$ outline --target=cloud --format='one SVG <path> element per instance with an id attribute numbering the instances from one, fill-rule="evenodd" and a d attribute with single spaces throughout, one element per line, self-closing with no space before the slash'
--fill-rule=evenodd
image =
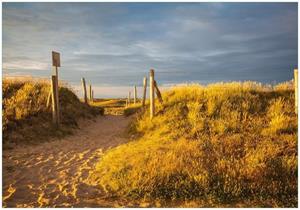
<path id="1" fill-rule="evenodd" d="M 10 57 L 4 56 L 3 59 L 3 68 L 7 70 L 46 70 L 50 68 L 50 66 L 47 62 L 34 60 L 25 56 L 20 56 Z"/>
<path id="2" fill-rule="evenodd" d="M 298 43 L 297 3 L 3 3 L 3 68 L 6 74 L 23 71 L 30 72 L 34 75 L 38 76 L 51 74 L 51 50 L 60 51 L 62 67 L 59 69 L 61 78 L 73 84 L 80 82 L 80 77 L 85 77 L 95 84 L 99 85 L 124 86 L 140 85 L 144 76 L 148 75 L 149 69 L 155 68 L 157 80 L 162 84 L 200 81 L 204 83 L 217 81 L 242 80 L 256 80 L 261 82 L 284 81 L 292 78 L 292 69 L 297 66 L 298 51 L 297 47 Z"/>
<path id="3" fill-rule="evenodd" d="M 19 60 L 17 61 L 5 63 L 3 64 L 3 68 L 6 69 L 15 69 L 32 70 L 47 70 L 48 68 L 48 64 L 36 61 L 24 60 Z"/>

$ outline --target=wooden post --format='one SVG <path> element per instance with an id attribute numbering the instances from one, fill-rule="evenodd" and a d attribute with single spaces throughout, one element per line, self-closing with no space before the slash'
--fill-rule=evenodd
<path id="1" fill-rule="evenodd" d="M 156 94 L 160 103 L 162 104 L 163 102 L 163 100 L 160 92 L 157 85 L 157 83 L 154 79 L 154 85 Z"/>
<path id="2" fill-rule="evenodd" d="M 58 128 L 59 123 L 57 105 L 57 99 L 56 95 L 57 93 L 56 89 L 57 87 L 56 85 L 57 79 L 55 75 L 52 75 L 51 78 L 51 88 L 52 104 L 52 114 L 53 124 L 55 124 Z"/>
<path id="3" fill-rule="evenodd" d="M 56 105 L 56 122 L 58 126 L 60 122 L 60 115 L 59 98 L 59 84 L 58 69 L 61 65 L 60 64 L 60 53 L 52 51 L 52 65 L 54 68 L 54 78 L 52 76 L 51 81 L 54 79 L 56 80 L 55 81 L 52 85 L 53 86 L 52 91 L 53 92 L 54 89 L 55 93 L 56 94 L 52 93 L 52 94 L 55 98 L 55 102 L 53 97 L 52 98 L 52 104 Z"/>
<path id="4" fill-rule="evenodd" d="M 60 114 L 59 99 L 59 89 L 58 74 L 58 67 L 56 66 L 54 66 L 55 68 L 56 84 L 56 89 L 55 87 L 56 93 L 56 98 L 57 114 L 57 119 L 59 125 L 60 119 Z"/>
<path id="5" fill-rule="evenodd" d="M 146 95 L 147 83 L 147 77 L 144 77 L 143 84 L 143 93 L 142 106 L 145 106 Z"/>
<path id="6" fill-rule="evenodd" d="M 87 96 L 86 85 L 85 78 L 82 78 L 82 82 L 83 92 L 84 103 L 86 103 L 87 105 L 88 101 Z"/>
<path id="7" fill-rule="evenodd" d="M 134 87 L 134 104 L 136 104 L 137 100 L 136 102 L 137 96 L 137 89 L 135 85 Z"/>
<path id="8" fill-rule="evenodd" d="M 50 104 L 51 96 L 51 94 L 52 90 L 50 86 L 50 89 L 47 99 L 46 107 L 48 108 Z"/>
<path id="9" fill-rule="evenodd" d="M 155 102 L 154 87 L 154 71 L 152 68 L 150 71 L 150 79 L 149 83 L 150 87 L 149 86 L 150 90 L 150 119 L 152 119 L 154 117 L 155 113 Z"/>
<path id="10" fill-rule="evenodd" d="M 92 89 L 92 102 L 94 102 L 94 91 Z"/>
<path id="11" fill-rule="evenodd" d="M 92 101 L 92 88 L 90 84 L 89 87 L 89 100 Z"/>
<path id="12" fill-rule="evenodd" d="M 126 99 L 126 103 L 125 107 L 128 107 L 128 99 Z"/>
<path id="13" fill-rule="evenodd" d="M 295 96 L 295 113 L 298 114 L 298 69 L 294 69 L 294 80 Z"/>
<path id="14" fill-rule="evenodd" d="M 131 100 L 131 92 L 129 90 L 128 97 L 128 106 L 130 106 Z"/>

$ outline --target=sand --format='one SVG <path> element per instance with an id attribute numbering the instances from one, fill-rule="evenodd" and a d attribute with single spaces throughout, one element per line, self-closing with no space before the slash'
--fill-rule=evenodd
<path id="1" fill-rule="evenodd" d="M 73 135 L 61 139 L 57 139 L 34 146 L 20 146 L 10 150 L 3 150 L 3 207 L 101 207 L 112 206 L 112 203 L 105 198 L 105 194 L 100 187 L 91 185 L 88 181 L 87 177 L 101 157 L 103 151 L 129 141 L 123 134 L 131 118 L 120 116 L 107 115 L 98 117 L 93 121 L 85 121 L 80 123 L 80 129 L 76 130 Z M 114 206 L 118 205 L 114 202 Z"/>

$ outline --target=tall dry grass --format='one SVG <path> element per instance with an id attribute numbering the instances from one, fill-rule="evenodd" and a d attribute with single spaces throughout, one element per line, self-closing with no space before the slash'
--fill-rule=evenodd
<path id="1" fill-rule="evenodd" d="M 297 206 L 297 118 L 294 112 L 294 91 L 289 88 L 281 88 L 277 90 L 269 86 L 251 82 L 241 83 L 234 83 L 213 84 L 206 87 L 195 85 L 175 88 L 163 94 L 164 104 L 158 105 L 156 117 L 150 121 L 148 109 L 139 115 L 132 128 L 132 132 L 141 138 L 129 143 L 110 150 L 102 157 L 90 178 L 92 182 L 101 186 L 110 194 L 132 199 L 167 200 L 174 200 L 197 201 L 205 206 L 201 201 L 208 200 L 216 206 L 221 206 L 227 203 L 230 207 L 242 202 L 246 206 L 278 206 L 293 207 Z"/>
<path id="2" fill-rule="evenodd" d="M 69 87 L 60 82 L 59 90 L 62 125 L 60 129 L 55 128 L 52 124 L 51 104 L 47 108 L 47 100 L 50 89 L 50 85 L 48 81 L 44 80 L 25 78 L 15 78 L 10 79 L 4 79 L 2 85 L 3 101 L 2 114 L 3 124 L 2 122 L 3 140 L 3 144 L 5 148 L 13 147 L 15 144 L 22 143 L 36 143 L 44 141 L 54 136 L 62 136 L 71 132 L 71 128 L 75 128 L 79 118 L 85 118 L 94 116 L 94 115 L 103 113 L 103 110 L 99 108 L 94 108 L 80 102 L 78 98 L 69 88 Z"/>

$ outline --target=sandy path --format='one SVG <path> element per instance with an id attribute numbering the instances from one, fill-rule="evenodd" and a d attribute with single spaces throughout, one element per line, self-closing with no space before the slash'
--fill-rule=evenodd
<path id="1" fill-rule="evenodd" d="M 98 187 L 89 185 L 87 178 L 89 171 L 93 169 L 97 160 L 101 157 L 102 151 L 110 147 L 116 146 L 127 141 L 126 137 L 122 137 L 122 133 L 131 119 L 123 116 L 114 116 L 108 115 L 106 116 L 98 117 L 95 122 L 89 122 L 79 127 L 84 127 L 78 130 L 71 136 L 58 140 L 36 146 L 29 146 L 16 148 L 12 150 L 7 150 L 3 151 L 3 207 L 67 207 L 71 206 L 78 207 L 92 207 L 99 206 L 99 202 L 104 198 L 104 195 Z"/>

